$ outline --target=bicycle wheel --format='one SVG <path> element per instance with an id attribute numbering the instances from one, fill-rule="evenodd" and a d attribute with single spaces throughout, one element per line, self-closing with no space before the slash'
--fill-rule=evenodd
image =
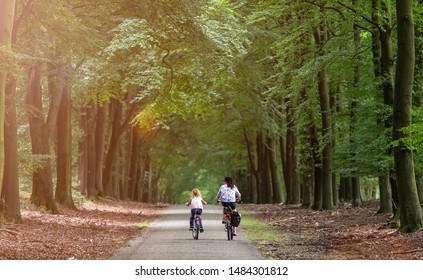
<path id="1" fill-rule="evenodd" d="M 192 229 L 192 235 L 195 240 L 196 234 L 197 229 L 195 225 L 194 226 Z"/>
<path id="2" fill-rule="evenodd" d="M 233 239 L 233 235 L 232 230 L 231 222 L 229 218 L 227 218 L 226 221 L 226 226 L 225 224 L 227 235 L 227 237 L 229 241 Z"/>
<path id="3" fill-rule="evenodd" d="M 199 236 L 200 229 L 200 225 L 198 224 L 196 224 L 194 228 L 195 228 L 195 232 L 194 239 L 198 240 Z"/>

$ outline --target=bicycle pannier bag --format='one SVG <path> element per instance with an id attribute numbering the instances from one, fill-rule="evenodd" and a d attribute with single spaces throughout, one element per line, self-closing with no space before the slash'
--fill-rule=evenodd
<path id="1" fill-rule="evenodd" d="M 239 226 L 241 219 L 241 214 L 238 212 L 233 212 L 231 218 L 231 222 L 232 226 L 237 227 Z"/>

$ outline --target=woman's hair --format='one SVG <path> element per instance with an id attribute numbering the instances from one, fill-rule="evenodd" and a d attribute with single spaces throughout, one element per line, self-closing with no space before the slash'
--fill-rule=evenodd
<path id="1" fill-rule="evenodd" d="M 191 198 L 196 197 L 201 197 L 201 195 L 200 191 L 196 188 L 195 187 L 192 191 L 191 196 Z"/>
<path id="2" fill-rule="evenodd" d="M 224 180 L 226 183 L 228 187 L 233 188 L 234 188 L 234 182 L 232 178 L 230 177 L 225 177 Z"/>

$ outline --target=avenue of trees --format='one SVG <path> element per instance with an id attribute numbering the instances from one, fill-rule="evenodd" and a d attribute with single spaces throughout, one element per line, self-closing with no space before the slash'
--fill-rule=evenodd
<path id="1" fill-rule="evenodd" d="M 200 188 L 206 200 L 212 200 L 223 177 L 234 176 L 246 202 L 299 204 L 317 210 L 333 210 L 341 203 L 349 203 L 359 208 L 363 200 L 378 199 L 380 203 L 379 213 L 393 213 L 403 231 L 414 232 L 422 228 L 423 180 L 423 100 L 423 1 L 399 0 L 165 0 L 148 1 L 144 0 L 0 0 L 0 211 L 6 219 L 21 223 L 20 200 L 24 195 L 36 206 L 58 214 L 58 204 L 75 209 L 75 196 L 91 199 L 102 197 L 153 203 L 159 202 L 178 203 L 187 199 L 192 188 Z"/>

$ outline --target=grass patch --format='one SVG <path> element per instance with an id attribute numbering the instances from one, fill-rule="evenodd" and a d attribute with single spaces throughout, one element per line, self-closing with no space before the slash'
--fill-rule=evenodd
<path id="1" fill-rule="evenodd" d="M 140 222 L 135 224 L 135 226 L 142 228 L 147 227 L 148 227 L 151 225 L 146 221 L 142 222 Z"/>
<path id="2" fill-rule="evenodd" d="M 275 229 L 273 229 L 271 225 L 262 222 L 258 220 L 251 217 L 247 211 L 240 211 L 242 215 L 241 225 L 245 230 L 248 239 L 255 241 L 280 241 L 284 238 L 279 235 Z"/>

